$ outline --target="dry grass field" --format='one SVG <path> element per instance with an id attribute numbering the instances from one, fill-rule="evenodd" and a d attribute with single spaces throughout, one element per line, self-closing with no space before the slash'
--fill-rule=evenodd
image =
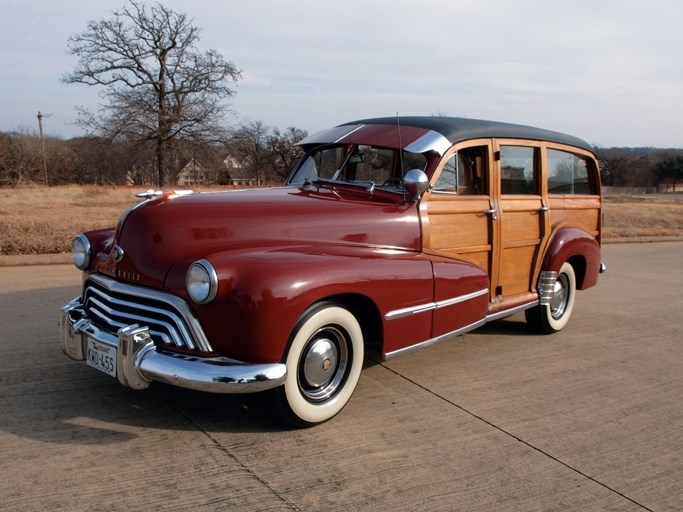
<path id="1" fill-rule="evenodd" d="M 113 187 L 81 186 L 50 187 L 33 186 L 16 188 L 0 188 L 0 255 L 67 253 L 74 235 L 87 230 L 113 226 L 123 211 L 139 200 L 133 195 L 144 187 Z M 643 196 L 612 196 L 605 199 L 604 233 L 606 238 L 627 237 L 683 237 L 683 194 L 658 194 Z"/>
<path id="2" fill-rule="evenodd" d="M 683 237 L 683 193 L 669 193 L 665 194 L 654 194 L 633 196 L 629 195 L 617 195 L 604 197 L 604 234 L 605 238 L 636 237 Z"/>

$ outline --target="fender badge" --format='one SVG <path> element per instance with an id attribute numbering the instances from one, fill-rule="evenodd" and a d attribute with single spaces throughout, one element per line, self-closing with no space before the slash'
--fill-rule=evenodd
<path id="1" fill-rule="evenodd" d="M 116 263 L 120 263 L 122 260 L 124 256 L 124 251 L 120 246 L 116 245 L 113 249 L 111 254 L 112 256 L 112 260 Z"/>

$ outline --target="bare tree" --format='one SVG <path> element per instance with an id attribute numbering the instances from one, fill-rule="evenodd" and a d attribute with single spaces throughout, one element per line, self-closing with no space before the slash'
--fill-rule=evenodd
<path id="1" fill-rule="evenodd" d="M 152 144 L 138 141 L 128 141 L 122 138 L 112 140 L 100 137 L 80 137 L 67 142 L 72 153 L 71 176 L 71 182 L 94 184 L 118 184 L 153 185 L 157 179 L 154 171 L 154 149 Z"/>
<path id="2" fill-rule="evenodd" d="M 309 134 L 304 130 L 293 127 L 289 127 L 282 132 L 277 128 L 273 129 L 272 134 L 267 140 L 267 145 L 274 157 L 274 170 L 277 176 L 283 180 L 287 178 L 294 165 L 304 152 L 295 144 L 306 137 Z"/>
<path id="3" fill-rule="evenodd" d="M 6 177 L 9 173 L 13 165 L 11 139 L 6 133 L 0 132 L 0 184 L 2 184 L 6 181 Z"/>
<path id="4" fill-rule="evenodd" d="M 41 180 L 42 176 L 42 156 L 40 140 L 34 130 L 22 129 L 13 133 L 8 138 L 6 163 L 1 178 L 3 184 L 18 185 L 22 185 Z"/>
<path id="5" fill-rule="evenodd" d="M 228 145 L 229 152 L 240 161 L 247 165 L 247 170 L 250 175 L 255 178 L 259 185 L 265 183 L 268 176 L 272 173 L 273 163 L 273 154 L 268 150 L 267 141 L 271 134 L 271 128 L 265 125 L 260 121 L 254 121 L 242 125 L 232 133 L 232 137 Z"/>
<path id="6" fill-rule="evenodd" d="M 240 71 L 215 50 L 198 51 L 199 31 L 186 14 L 175 12 L 156 2 L 148 11 L 145 5 L 134 0 L 130 0 L 121 10 L 113 12 L 113 18 L 89 22 L 85 32 L 75 34 L 68 40 L 68 53 L 78 56 L 79 61 L 74 71 L 62 77 L 63 82 L 104 86 L 107 104 L 96 114 L 81 108 L 79 123 L 113 139 L 120 135 L 130 139 L 148 140 L 154 143 L 159 186 L 169 185 L 173 178 L 167 170 L 168 146 L 177 138 L 200 140 L 218 139 L 222 119 L 228 108 L 224 101 L 235 93 L 231 86 L 241 78 Z"/>
<path id="7" fill-rule="evenodd" d="M 280 182 L 288 176 L 293 166 L 303 153 L 295 144 L 307 136 L 307 131 L 294 127 L 290 127 L 283 131 L 263 124 L 261 121 L 252 121 L 243 124 L 233 132 L 227 148 L 231 155 L 246 166 L 246 170 L 250 177 L 255 178 L 259 184 Z"/>
<path id="8" fill-rule="evenodd" d="M 630 157 L 621 150 L 617 149 L 600 148 L 596 148 L 596 153 L 599 162 L 602 181 L 603 185 L 608 186 L 615 186 L 624 185 L 630 182 L 632 172 L 630 166 Z"/>

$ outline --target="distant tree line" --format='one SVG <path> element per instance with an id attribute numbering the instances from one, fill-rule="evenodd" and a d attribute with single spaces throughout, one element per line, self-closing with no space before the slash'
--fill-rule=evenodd
<path id="1" fill-rule="evenodd" d="M 223 141 L 199 142 L 195 140 L 176 139 L 167 149 L 166 166 L 169 186 L 178 184 L 178 175 L 189 162 L 194 162 L 202 172 L 191 182 L 212 185 L 248 184 L 259 185 L 281 184 L 301 154 L 295 143 L 308 135 L 305 130 L 293 127 L 282 130 L 257 122 L 248 122 L 225 132 L 227 138 Z M 137 138 L 92 136 L 67 139 L 47 136 L 45 140 L 45 159 L 50 185 L 72 184 L 124 185 L 157 186 L 159 181 L 156 149 L 154 141 L 141 141 Z M 13 186 L 44 183 L 43 154 L 40 139 L 37 133 L 25 131 L 0 132 L 0 186 Z"/>
<path id="2" fill-rule="evenodd" d="M 599 161 L 602 185 L 608 187 L 644 189 L 649 192 L 676 190 L 676 186 L 683 181 L 683 149 L 671 149 L 620 147 L 604 148 L 596 147 L 595 151 Z"/>
<path id="3" fill-rule="evenodd" d="M 203 183 L 219 185 L 272 185 L 282 183 L 302 153 L 295 144 L 308 134 L 305 130 L 293 127 L 282 130 L 255 120 L 225 131 L 227 138 L 222 142 L 200 143 L 194 140 L 177 140 L 171 145 L 167 166 L 172 183 L 177 185 L 178 174 L 192 160 L 201 167 Z M 156 154 L 153 143 L 120 137 L 112 139 L 91 136 L 68 139 L 49 137 L 45 138 L 45 156 L 50 184 L 96 184 L 156 186 L 158 182 Z M 683 149 L 637 148 L 625 147 L 599 148 L 595 149 L 598 157 L 603 186 L 644 189 L 650 192 L 680 190 L 683 185 Z M 12 186 L 44 183 L 42 147 L 37 133 L 26 131 L 0 132 L 0 186 Z"/>

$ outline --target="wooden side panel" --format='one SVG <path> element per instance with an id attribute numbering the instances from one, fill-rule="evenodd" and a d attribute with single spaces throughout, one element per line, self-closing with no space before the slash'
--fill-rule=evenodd
<path id="1" fill-rule="evenodd" d="M 504 209 L 504 221 L 502 225 L 502 234 L 504 247 L 512 246 L 520 244 L 524 245 L 531 244 L 538 244 L 540 236 L 540 219 L 539 211 L 540 206 L 536 206 L 531 210 L 512 212 Z"/>
<path id="2" fill-rule="evenodd" d="M 599 236 L 601 203 L 599 196 L 556 196 L 550 195 L 548 199 L 548 203 L 550 207 L 550 217 L 553 230 L 563 226 L 571 226 L 579 228 L 596 237 Z"/>
<path id="3" fill-rule="evenodd" d="M 429 231 L 429 237 L 425 237 L 425 243 L 424 251 L 457 258 L 474 263 L 489 273 L 489 256 L 492 249 L 490 230 L 490 215 L 484 213 L 489 207 L 489 196 L 459 196 L 447 194 L 432 194 L 428 203 Z"/>
<path id="4" fill-rule="evenodd" d="M 528 292 L 533 288 L 533 275 L 539 247 L 543 238 L 543 227 L 544 217 L 541 212 L 542 204 L 542 196 L 502 196 L 500 201 L 501 209 L 501 241 L 502 245 L 499 281 L 499 291 L 504 298 L 510 298 L 518 294 Z"/>
<path id="5" fill-rule="evenodd" d="M 500 277 L 500 283 L 504 296 L 509 297 L 521 293 L 530 291 L 532 278 L 531 280 L 530 270 L 533 266 L 537 249 L 537 245 L 525 245 L 517 247 L 507 247 L 503 249 Z"/>

